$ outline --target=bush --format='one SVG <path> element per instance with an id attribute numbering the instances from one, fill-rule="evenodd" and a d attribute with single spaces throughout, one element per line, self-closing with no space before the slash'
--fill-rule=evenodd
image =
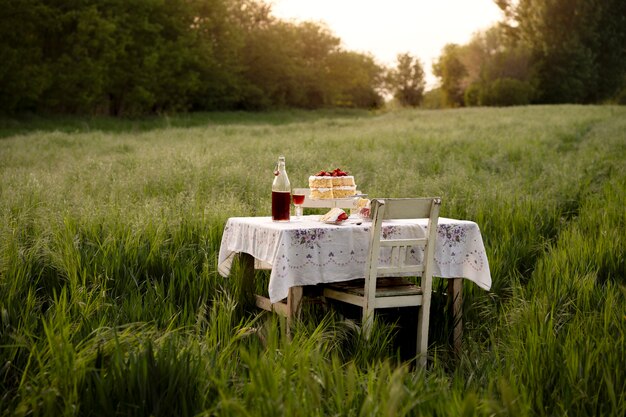
<path id="1" fill-rule="evenodd" d="M 473 83 L 465 90 L 464 97 L 465 106 L 479 106 L 482 92 L 482 86 L 478 83 Z"/>
<path id="2" fill-rule="evenodd" d="M 494 81 L 483 88 L 480 97 L 480 105 L 491 106 L 504 106 L 525 105 L 530 104 L 533 96 L 533 88 L 528 82 L 507 78 L 502 78 Z"/>
<path id="3" fill-rule="evenodd" d="M 443 94 L 441 88 L 436 88 L 425 92 L 423 100 L 421 106 L 427 109 L 440 109 L 445 107 L 444 99 Z"/>
<path id="4" fill-rule="evenodd" d="M 626 87 L 625 87 L 618 93 L 616 97 L 615 102 L 620 105 L 626 105 Z"/>

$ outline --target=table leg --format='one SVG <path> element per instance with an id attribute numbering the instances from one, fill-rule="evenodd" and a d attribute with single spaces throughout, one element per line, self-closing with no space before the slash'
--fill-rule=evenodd
<path id="1" fill-rule="evenodd" d="M 254 296 L 254 286 L 255 270 L 254 265 L 255 263 L 254 258 L 252 255 L 245 253 L 240 253 L 240 256 L 242 268 L 241 291 L 243 298 L 246 302 L 250 302 Z"/>
<path id="2" fill-rule="evenodd" d="M 453 340 L 452 340 L 454 351 L 458 354 L 460 354 L 462 347 L 463 323 L 462 315 L 463 291 L 463 283 L 461 278 L 453 278 L 448 280 L 448 295 L 451 306 L 451 311 L 453 327 Z"/>
<path id="3" fill-rule="evenodd" d="M 294 319 L 300 317 L 301 304 L 303 295 L 303 286 L 296 286 L 289 289 L 287 300 L 287 325 L 289 329 Z"/>
<path id="4" fill-rule="evenodd" d="M 303 295 L 303 287 L 300 286 L 292 287 L 289 290 L 286 304 L 281 302 L 272 304 L 268 298 L 260 295 L 254 295 L 253 289 L 254 287 L 255 267 L 255 260 L 252 255 L 245 253 L 241 253 L 242 270 L 241 291 L 246 300 L 253 299 L 257 307 L 271 312 L 275 312 L 287 318 L 287 330 L 289 335 L 292 323 L 295 318 L 299 318 L 300 314 Z"/>

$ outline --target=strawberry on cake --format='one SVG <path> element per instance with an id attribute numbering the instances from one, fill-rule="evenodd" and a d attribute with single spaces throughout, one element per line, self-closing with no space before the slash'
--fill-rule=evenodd
<path id="1" fill-rule="evenodd" d="M 314 175 L 309 177 L 310 199 L 320 199 L 347 198 L 356 194 L 356 187 L 354 177 L 338 168 L 332 171 L 321 171 Z"/>

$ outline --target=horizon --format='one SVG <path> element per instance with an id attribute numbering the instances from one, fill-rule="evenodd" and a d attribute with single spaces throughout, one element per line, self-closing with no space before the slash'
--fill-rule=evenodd
<path id="1" fill-rule="evenodd" d="M 435 3 L 416 0 L 388 0 L 383 6 L 376 0 L 318 0 L 314 2 L 306 0 L 273 0 L 269 2 L 272 8 L 272 15 L 283 20 L 300 22 L 307 21 L 322 22 L 341 40 L 343 48 L 353 51 L 372 55 L 379 64 L 389 67 L 395 66 L 397 54 L 407 52 L 421 61 L 425 73 L 426 89 L 437 88 L 438 80 L 432 73 L 432 64 L 439 56 L 446 43 L 466 44 L 476 32 L 487 29 L 501 19 L 502 13 L 496 4 L 491 0 L 441 0 Z M 370 30 L 377 23 L 384 36 L 380 36 L 380 30 Z M 354 12 L 358 7 L 359 19 L 354 19 Z"/>

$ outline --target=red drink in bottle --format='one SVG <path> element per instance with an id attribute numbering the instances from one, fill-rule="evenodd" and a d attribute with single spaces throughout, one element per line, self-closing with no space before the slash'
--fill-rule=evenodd
<path id="1" fill-rule="evenodd" d="M 272 191 L 272 219 L 275 221 L 290 221 L 290 204 L 291 196 L 289 192 L 280 192 Z"/>
<path id="2" fill-rule="evenodd" d="M 280 156 L 274 172 L 274 180 L 272 186 L 272 221 L 290 221 L 291 188 L 285 166 L 285 160 L 284 156 Z"/>

